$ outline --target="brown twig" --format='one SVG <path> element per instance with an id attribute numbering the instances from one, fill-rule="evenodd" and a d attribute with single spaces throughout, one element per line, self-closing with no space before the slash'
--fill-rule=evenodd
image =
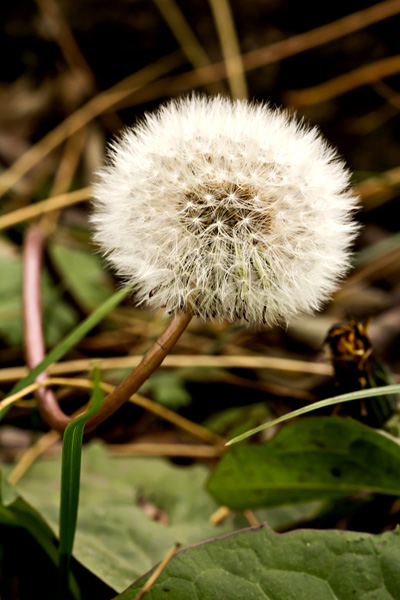
<path id="1" fill-rule="evenodd" d="M 179 543 L 176 543 L 169 551 L 163 560 L 159 564 L 144 585 L 140 592 L 136 596 L 133 600 L 142 600 L 142 599 L 146 593 L 152 586 L 161 574 L 177 550 L 179 549 L 180 545 Z"/>
<path id="2" fill-rule="evenodd" d="M 0 197 L 13 187 L 17 182 L 39 162 L 71 135 L 79 130 L 92 120 L 116 105 L 123 99 L 128 97 L 145 85 L 172 70 L 182 62 L 175 52 L 144 68 L 97 95 L 70 115 L 61 123 L 40 140 L 25 153 L 7 170 L 0 175 Z"/>
<path id="3" fill-rule="evenodd" d="M 373 88 L 375 92 L 383 98 L 396 109 L 400 110 L 400 93 L 395 90 L 386 83 L 381 80 L 378 80 L 373 83 L 371 87 Z"/>
<path id="4" fill-rule="evenodd" d="M 19 209 L 11 212 L 0 217 L 0 230 L 4 229 L 33 218 L 55 211 L 59 210 L 68 206 L 82 202 L 91 197 L 93 191 L 91 186 L 83 188 L 72 192 L 68 192 Z"/>
<path id="5" fill-rule="evenodd" d="M 244 66 L 247 70 L 254 69 L 269 63 L 284 59 L 297 54 L 325 44 L 355 32 L 400 13 L 400 0 L 387 0 L 373 5 L 369 7 L 345 16 L 327 24 L 306 32 L 253 51 L 243 55 Z"/>
<path id="6" fill-rule="evenodd" d="M 58 45 L 72 73 L 80 72 L 80 87 L 82 96 L 86 97 L 91 96 L 99 92 L 99 87 L 95 76 L 89 64 L 79 48 L 72 31 L 65 18 L 57 0 L 36 0 L 37 5 L 42 13 L 48 28 L 53 38 Z M 123 122 L 120 118 L 117 113 L 112 113 L 103 116 L 104 124 L 114 131 L 118 130 L 123 126 Z"/>
<path id="7" fill-rule="evenodd" d="M 58 44 L 67 63 L 72 70 L 78 69 L 84 73 L 90 88 L 94 89 L 96 85 L 95 77 L 89 65 L 81 51 L 73 35 L 71 30 L 63 17 L 62 13 L 58 4 L 55 0 L 35 0 L 44 18 L 52 36 Z"/>
<path id="8" fill-rule="evenodd" d="M 335 295 L 335 298 L 340 298 L 345 295 L 350 291 L 358 293 L 358 289 L 356 286 L 362 282 L 370 282 L 382 278 L 387 275 L 385 274 L 398 271 L 398 266 L 400 258 L 400 247 L 395 247 L 383 253 L 371 260 L 365 265 L 358 269 L 344 281 L 341 287 Z"/>
<path id="9" fill-rule="evenodd" d="M 360 195 L 363 203 L 363 210 L 371 210 L 379 206 L 397 195 L 399 190 L 400 182 L 400 167 L 396 167 L 394 168 L 369 178 L 364 181 L 359 183 L 355 188 L 356 194 Z"/>
<path id="10" fill-rule="evenodd" d="M 300 90 L 289 91 L 285 95 L 286 102 L 295 106 L 308 106 L 327 101 L 356 89 L 365 85 L 371 84 L 383 78 L 397 74 L 400 70 L 400 55 L 388 57 L 368 65 L 365 65 L 315 86 Z"/>
<path id="11" fill-rule="evenodd" d="M 19 459 L 17 463 L 7 478 L 8 484 L 15 486 L 36 460 L 41 456 L 54 444 L 60 439 L 60 433 L 52 430 L 43 435 L 34 445 L 27 449 Z"/>
<path id="12" fill-rule="evenodd" d="M 242 55 L 244 70 L 250 71 L 285 59 L 320 46 L 365 28 L 372 24 L 379 22 L 400 13 L 400 0 L 387 0 L 317 28 Z M 165 78 L 148 85 L 145 89 L 136 93 L 134 99 L 136 104 L 144 103 L 162 96 L 167 92 L 171 95 L 181 93 L 187 90 L 226 78 L 225 62 L 220 62 L 212 65 L 173 77 Z M 124 104 L 118 104 L 120 109 Z"/>
<path id="13" fill-rule="evenodd" d="M 71 186 L 82 156 L 87 136 L 87 129 L 86 127 L 69 137 L 64 146 L 62 155 L 56 172 L 53 181 L 50 193 L 50 197 L 55 197 L 62 194 L 67 193 Z M 42 215 L 40 220 L 39 225 L 43 232 L 48 236 L 56 229 L 62 208 Z"/>
<path id="14" fill-rule="evenodd" d="M 400 93 L 396 91 L 385 82 L 378 80 L 371 84 L 371 88 L 382 98 L 386 100 L 383 104 L 361 116 L 352 120 L 349 124 L 349 131 L 350 131 L 359 135 L 367 134 L 380 127 L 390 119 L 398 115 L 400 108 Z"/>
<path id="15" fill-rule="evenodd" d="M 145 409 L 163 419 L 173 424 L 177 427 L 189 433 L 195 437 L 214 445 L 224 445 L 226 440 L 203 426 L 195 423 L 162 405 L 136 393 L 127 400 L 130 402 Z M 41 379 L 39 383 L 31 384 L 18 392 L 8 397 L 0 402 L 0 411 L 6 407 L 21 402 L 22 398 L 31 393 L 36 391 L 39 387 L 44 386 L 62 385 L 71 388 L 80 388 L 92 390 L 94 384 L 90 379 L 51 377 L 46 379 Z M 101 389 L 107 393 L 111 392 L 117 387 L 105 382 L 100 382 Z"/>
<path id="16" fill-rule="evenodd" d="M 154 1 L 176 39 L 190 62 L 195 69 L 206 65 L 210 65 L 211 61 L 200 43 L 194 33 L 181 10 L 175 0 L 154 0 Z M 211 93 L 222 92 L 226 92 L 224 85 L 220 82 L 205 84 Z"/>
<path id="17" fill-rule="evenodd" d="M 143 69 L 106 91 L 101 93 L 71 115 L 24 154 L 7 170 L 0 175 L 0 197 L 9 190 L 32 168 L 70 135 L 110 108 L 121 108 L 123 100 L 135 94 L 135 98 L 131 105 L 155 99 L 168 93 L 170 95 L 203 85 L 218 81 L 226 77 L 225 61 L 196 69 L 191 72 L 149 83 L 177 66 L 176 54 L 174 57 L 166 57 Z M 360 30 L 372 24 L 388 18 L 400 12 L 400 0 L 387 0 L 307 32 L 242 55 L 244 70 L 252 70 L 285 59 Z M 125 89 L 129 79 L 129 90 Z M 145 86 L 145 90 L 137 92 Z"/>
<path id="18" fill-rule="evenodd" d="M 224 453 L 225 448 L 221 446 L 216 446 L 192 444 L 174 443 L 135 442 L 130 444 L 112 444 L 107 447 L 108 453 L 113 456 L 160 456 L 179 457 L 202 458 L 207 459 L 218 458 Z"/>
<path id="19" fill-rule="evenodd" d="M 209 0 L 222 50 L 232 98 L 248 98 L 248 90 L 240 48 L 232 12 L 230 5 L 229 0 Z"/>
<path id="20" fill-rule="evenodd" d="M 270 369 L 282 371 L 313 374 L 330 376 L 333 372 L 332 367 L 327 363 L 306 361 L 277 357 L 240 355 L 234 356 L 224 356 L 204 355 L 200 356 L 174 355 L 168 355 L 161 366 L 169 368 L 173 367 L 184 368 L 204 367 L 213 368 L 236 368 L 259 369 Z M 49 367 L 49 374 L 65 374 L 91 370 L 91 360 L 87 359 L 60 362 Z M 121 368 L 134 368 L 140 361 L 142 356 L 125 356 L 112 358 L 99 359 L 98 366 L 100 370 L 111 370 Z M 25 367 L 11 367 L 0 370 L 0 382 L 15 381 L 25 376 L 28 372 Z"/>
<path id="21" fill-rule="evenodd" d="M 246 510 L 242 512 L 245 518 L 246 518 L 248 522 L 251 527 L 259 527 L 260 525 L 260 523 L 252 510 Z"/>

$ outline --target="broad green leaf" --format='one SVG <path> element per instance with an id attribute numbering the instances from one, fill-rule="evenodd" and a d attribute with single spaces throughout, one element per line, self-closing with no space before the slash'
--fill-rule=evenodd
<path id="1" fill-rule="evenodd" d="M 94 385 L 93 392 L 88 409 L 85 413 L 76 418 L 66 427 L 63 438 L 61 474 L 60 516 L 59 525 L 59 598 L 64 598 L 69 577 L 70 565 L 77 521 L 80 485 L 82 443 L 84 428 L 88 420 L 100 410 L 103 398 L 103 393 L 100 386 L 100 372 L 95 368 L 94 373 Z"/>
<path id="2" fill-rule="evenodd" d="M 400 577 L 399 572 L 400 538 L 399 530 L 378 535 L 340 531 L 324 531 L 302 530 L 280 535 L 265 527 L 246 530 L 177 552 L 145 596 L 146 600 L 355 600 L 400 600 Z M 118 600 L 134 600 L 148 578 L 148 574 L 118 596 Z"/>
<path id="3" fill-rule="evenodd" d="M 348 393 L 315 402 L 270 421 L 252 429 L 232 439 L 225 445 L 229 446 L 235 444 L 243 440 L 272 426 L 279 424 L 297 416 L 301 416 L 305 414 L 319 409 L 324 408 L 338 404 L 355 400 L 359 400 L 400 393 L 400 384 L 390 385 Z"/>
<path id="4" fill-rule="evenodd" d="M 220 503 L 237 510 L 280 505 L 292 502 L 301 502 L 351 494 L 362 491 L 400 495 L 400 446 L 386 436 L 353 420 L 335 417 L 319 417 L 299 420 L 286 426 L 267 444 L 258 446 L 244 445 L 232 447 L 218 464 L 207 485 L 208 490 Z"/>
<path id="5" fill-rule="evenodd" d="M 160 458 L 110 458 L 102 445 L 95 443 L 84 447 L 83 452 L 80 500 L 77 529 L 74 544 L 73 556 L 111 587 L 121 591 L 160 560 L 176 541 L 186 545 L 200 542 L 247 526 L 247 522 L 242 515 L 232 515 L 220 525 L 214 526 L 209 523 L 209 517 L 219 506 L 203 488 L 210 471 L 203 465 L 180 467 Z M 30 502 L 46 520 L 54 532 L 58 532 L 59 488 L 60 460 L 53 459 L 36 462 L 19 483 L 17 489 L 26 500 Z M 274 527 L 288 527 L 297 522 L 314 517 L 320 506 L 316 502 L 300 505 L 284 507 L 256 513 L 260 522 L 266 520 Z"/>
<path id="6" fill-rule="evenodd" d="M 78 248 L 59 242 L 52 241 L 49 246 L 50 255 L 63 281 L 71 293 L 80 305 L 86 310 L 91 310 L 99 304 L 105 301 L 109 296 L 112 289 L 111 282 L 104 269 L 104 265 L 99 255 L 88 249 Z"/>

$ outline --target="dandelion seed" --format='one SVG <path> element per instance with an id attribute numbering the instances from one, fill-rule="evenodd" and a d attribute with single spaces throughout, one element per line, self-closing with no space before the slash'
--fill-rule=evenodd
<path id="1" fill-rule="evenodd" d="M 95 193 L 93 221 L 96 230 L 95 237 L 121 276 L 137 284 L 137 299 L 155 308 L 164 306 L 170 315 L 182 309 L 193 312 L 203 318 L 215 318 L 231 321 L 241 319 L 253 326 L 287 320 L 299 313 L 317 310 L 330 295 L 349 267 L 349 250 L 358 228 L 351 217 L 357 206 L 357 200 L 348 188 L 349 174 L 337 156 L 315 129 L 309 129 L 282 111 L 272 110 L 265 105 L 225 99 L 193 96 L 171 102 L 145 118 L 137 127 L 126 130 L 110 150 L 108 165 L 101 171 Z"/>

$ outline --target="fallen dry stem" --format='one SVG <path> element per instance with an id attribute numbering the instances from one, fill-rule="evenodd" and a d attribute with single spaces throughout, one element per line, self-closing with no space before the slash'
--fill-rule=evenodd
<path id="1" fill-rule="evenodd" d="M 379 79 L 372 84 L 374 91 L 387 101 L 391 105 L 398 110 L 400 110 L 400 93 L 396 91 L 386 83 Z"/>
<path id="2" fill-rule="evenodd" d="M 84 201 L 91 197 L 92 193 L 92 187 L 89 186 L 84 188 L 70 192 L 61 194 L 34 204 L 32 204 L 9 213 L 0 217 L 0 230 L 13 226 L 17 224 L 49 213 Z"/>
<path id="3" fill-rule="evenodd" d="M 140 395 L 134 394 L 129 401 L 153 413 L 194 436 L 216 446 L 207 451 L 204 446 L 193 446 L 185 445 L 175 450 L 175 454 L 168 453 L 173 448 L 163 446 L 159 451 L 164 453 L 157 455 L 193 456 L 193 452 L 197 452 L 198 457 L 207 458 L 212 458 L 220 455 L 221 450 L 224 446 L 226 440 L 209 430 Z M 21 456 L 18 462 L 8 478 L 10 484 L 15 485 L 34 462 L 62 437 L 60 432 L 51 430 L 43 436 Z M 0 410 L 7 406 L 16 403 L 25 396 L 44 386 L 59 385 L 75 388 L 92 389 L 93 381 L 85 379 L 49 378 L 38 383 L 34 383 L 0 403 Z M 126 454 L 155 454 L 154 444 L 152 450 L 140 445 L 130 452 L 125 448 Z M 101 381 L 100 386 L 106 393 L 111 391 L 116 387 Z M 86 405 L 74 413 L 73 418 L 81 413 L 86 409 Z M 120 455 L 125 451 L 122 447 Z M 182 454 L 176 453 L 178 449 Z M 132 445 L 123 445 L 127 447 Z"/>
<path id="4" fill-rule="evenodd" d="M 173 0 L 153 0 L 164 18 L 188 59 L 195 69 L 203 66 L 212 64 L 209 57 L 198 40 L 177 3 Z M 215 84 L 211 84 L 207 86 L 210 92 L 224 92 L 224 86 L 218 82 Z"/>
<path id="5" fill-rule="evenodd" d="M 221 446 L 199 445 L 176 443 L 152 443 L 139 442 L 130 444 L 117 444 L 109 445 L 107 449 L 112 456 L 155 456 L 178 457 L 183 457 L 205 459 L 219 458 L 224 452 L 224 448 Z"/>
<path id="6" fill-rule="evenodd" d="M 147 591 L 149 591 L 152 586 L 161 574 L 177 550 L 179 549 L 180 545 L 179 543 L 176 543 L 169 551 L 163 560 L 158 565 L 141 590 L 133 600 L 142 600 Z"/>
<path id="7" fill-rule="evenodd" d="M 54 0 L 35 0 L 44 17 L 54 39 L 60 47 L 66 61 L 71 69 L 78 69 L 84 73 L 88 82 L 91 87 L 95 87 L 95 77 L 89 65 L 81 51 L 74 37 L 72 32 L 63 16 L 62 12 L 58 3 Z"/>
<path id="8" fill-rule="evenodd" d="M 87 136 L 87 128 L 85 127 L 68 138 L 63 149 L 63 153 L 54 178 L 50 194 L 50 197 L 55 197 L 62 194 L 67 193 L 71 186 L 82 156 Z M 40 228 L 45 232 L 46 236 L 50 235 L 56 228 L 58 220 L 60 215 L 61 209 L 42 214 L 39 224 Z"/>
<path id="9" fill-rule="evenodd" d="M 248 522 L 251 527 L 259 527 L 260 525 L 259 521 L 258 520 L 253 511 L 249 510 L 245 510 L 244 512 L 243 510 L 243 515 L 244 515 Z"/>
<path id="10" fill-rule="evenodd" d="M 346 295 L 349 290 L 354 288 L 360 283 L 366 281 L 370 282 L 381 278 L 388 272 L 398 271 L 398 266 L 400 258 L 400 247 L 395 247 L 372 259 L 365 265 L 356 270 L 342 285 L 334 297 L 338 298 L 343 296 L 341 295 Z"/>
<path id="11" fill-rule="evenodd" d="M 170 95 L 203 85 L 219 81 L 226 77 L 226 66 L 224 61 L 211 65 L 205 66 L 188 73 L 150 83 L 178 65 L 177 55 L 166 57 L 143 69 L 95 97 L 71 115 L 24 154 L 7 170 L 0 177 L 0 197 L 10 189 L 34 166 L 73 133 L 101 114 L 114 107 L 121 107 L 122 100 L 136 93 L 135 101 L 130 101 L 131 105 L 151 100 L 169 93 Z M 360 30 L 372 24 L 388 18 L 400 12 L 400 0 L 387 0 L 327 24 L 309 31 L 242 55 L 244 69 L 248 71 L 285 59 Z M 145 86 L 146 90 L 141 93 L 136 92 Z"/>
<path id="12" fill-rule="evenodd" d="M 227 518 L 228 516 L 232 514 L 232 512 L 230 508 L 226 506 L 220 506 L 219 508 L 215 510 L 215 512 L 211 514 L 209 518 L 209 522 L 210 524 L 215 526 L 219 524 Z"/>
<path id="13" fill-rule="evenodd" d="M 222 50 L 232 98 L 248 98 L 248 90 L 240 47 L 233 16 L 229 0 L 209 0 Z"/>
<path id="14" fill-rule="evenodd" d="M 225 443 L 224 439 L 206 428 L 191 421 L 169 409 L 149 399 L 137 394 L 133 394 L 129 399 L 130 402 L 147 410 L 167 421 L 172 423 L 179 428 L 189 433 L 195 437 L 212 444 L 221 446 Z M 41 388 L 55 385 L 60 386 L 60 385 L 72 388 L 81 388 L 90 390 L 94 387 L 91 380 L 80 378 L 67 378 L 54 377 L 44 379 L 30 385 L 6 399 L 0 402 L 0 411 L 6 407 L 14 404 L 26 396 Z M 117 387 L 102 381 L 100 385 L 103 391 L 110 393 Z"/>
<path id="15" fill-rule="evenodd" d="M 25 452 L 22 454 L 14 468 L 8 476 L 7 480 L 10 485 L 16 485 L 18 482 L 36 460 L 41 456 L 54 444 L 61 439 L 61 435 L 58 431 L 51 430 L 45 434 L 33 445 Z"/>
<path id="16" fill-rule="evenodd" d="M 268 64 L 272 64 L 325 44 L 365 28 L 372 24 L 376 23 L 400 13 L 400 0 L 387 0 L 317 28 L 242 55 L 243 66 L 246 71 L 254 70 Z M 134 103 L 139 104 L 164 96 L 167 90 L 170 95 L 177 94 L 204 84 L 218 81 L 226 77 L 225 61 L 222 61 L 193 71 L 172 77 L 166 78 L 148 85 L 145 89 L 135 94 Z"/>
<path id="17" fill-rule="evenodd" d="M 118 104 L 122 100 L 126 98 L 150 82 L 175 68 L 183 61 L 174 53 L 144 68 L 123 80 L 107 90 L 100 93 L 70 115 L 61 123 L 40 140 L 25 153 L 7 170 L 0 175 L 0 197 L 13 187 L 19 180 L 39 162 L 70 136 L 82 128 L 92 120 Z"/>
<path id="18" fill-rule="evenodd" d="M 309 106 L 330 100 L 365 85 L 371 84 L 383 78 L 397 74 L 400 70 L 400 55 L 389 57 L 353 70 L 315 86 L 300 90 L 295 90 L 287 92 L 285 96 L 287 103 L 296 106 Z"/>
<path id="19" fill-rule="evenodd" d="M 193 356 L 183 355 L 168 355 L 163 362 L 160 368 L 170 368 L 174 367 L 183 368 L 232 368 L 265 369 L 302 373 L 309 373 L 329 376 L 333 374 L 333 369 L 329 364 L 275 357 L 242 355 L 232 356 L 197 355 Z M 60 362 L 49 367 L 48 372 L 55 375 L 89 371 L 92 366 L 92 359 L 82 359 L 78 360 Z M 98 359 L 98 367 L 101 371 L 131 368 L 138 365 L 142 357 L 133 355 L 113 358 Z M 0 382 L 9 382 L 19 380 L 28 373 L 27 367 L 12 367 L 10 368 L 0 369 Z"/>
<path id="20" fill-rule="evenodd" d="M 355 191 L 362 198 L 364 210 L 370 210 L 375 208 L 398 194 L 398 188 L 400 184 L 400 167 L 396 167 L 394 168 L 367 179 L 356 186 Z"/>

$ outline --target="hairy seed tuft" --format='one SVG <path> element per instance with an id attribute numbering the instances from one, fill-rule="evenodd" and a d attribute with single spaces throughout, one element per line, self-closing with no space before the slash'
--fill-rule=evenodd
<path id="1" fill-rule="evenodd" d="M 286 321 L 296 314 L 317 309 L 330 295 L 349 267 L 349 249 L 357 231 L 352 215 L 358 202 L 348 188 L 349 174 L 333 149 L 328 146 L 316 129 L 309 129 L 283 111 L 272 110 L 265 105 L 214 97 L 193 96 L 171 102 L 149 115 L 136 127 L 127 129 L 110 148 L 107 166 L 100 172 L 95 191 L 93 221 L 96 240 L 121 276 L 138 284 L 137 299 L 155 308 L 164 306 L 170 314 L 180 309 L 191 310 L 204 319 L 215 318 L 231 321 L 242 320 L 252 325 Z"/>

